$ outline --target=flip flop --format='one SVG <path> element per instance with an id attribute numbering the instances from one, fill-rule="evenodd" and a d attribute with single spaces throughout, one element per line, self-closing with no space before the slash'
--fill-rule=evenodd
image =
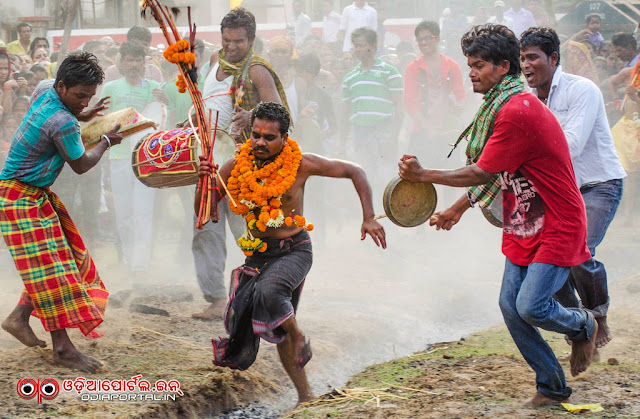
<path id="1" fill-rule="evenodd" d="M 304 346 L 302 347 L 298 356 L 296 359 L 296 369 L 301 372 L 305 366 L 310 360 L 312 357 L 312 353 L 310 344 L 310 340 L 306 340 Z"/>

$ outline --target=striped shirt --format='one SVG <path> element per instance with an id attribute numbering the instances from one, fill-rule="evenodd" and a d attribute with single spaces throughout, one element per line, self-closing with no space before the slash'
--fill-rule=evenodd
<path id="1" fill-rule="evenodd" d="M 370 126 L 391 117 L 396 109 L 392 97 L 392 93 L 403 93 L 403 82 L 402 77 L 396 68 L 384 62 L 379 57 L 371 69 L 363 71 L 360 63 L 344 77 L 342 97 L 344 101 L 349 101 L 351 105 L 350 122 L 355 125 Z"/>
<path id="2" fill-rule="evenodd" d="M 0 179 L 14 179 L 38 187 L 49 187 L 55 180 L 61 171 L 65 161 L 72 161 L 81 157 L 84 153 L 84 146 L 81 140 L 78 120 L 62 102 L 53 87 L 44 90 L 39 84 L 36 90 L 30 106 L 12 141 L 5 167 L 0 175 Z"/>

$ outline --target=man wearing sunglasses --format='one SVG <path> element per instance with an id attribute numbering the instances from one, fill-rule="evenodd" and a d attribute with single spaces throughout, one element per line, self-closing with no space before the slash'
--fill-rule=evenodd
<path id="1" fill-rule="evenodd" d="M 416 26 L 415 33 L 416 42 L 423 55 L 412 62 L 406 67 L 404 83 L 404 99 L 406 108 L 413 120 L 413 126 L 409 148 L 410 154 L 422 156 L 427 156 L 429 167 L 443 168 L 449 151 L 448 140 L 451 136 L 445 132 L 446 127 L 455 127 L 455 119 L 460 113 L 461 108 L 466 99 L 461 69 L 459 65 L 451 58 L 439 53 L 438 49 L 440 30 L 437 22 L 429 21 L 423 21 Z"/>

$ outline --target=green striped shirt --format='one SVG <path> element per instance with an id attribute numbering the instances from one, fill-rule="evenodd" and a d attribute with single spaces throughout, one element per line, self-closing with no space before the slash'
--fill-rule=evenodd
<path id="1" fill-rule="evenodd" d="M 351 105 L 350 122 L 355 125 L 370 126 L 391 117 L 396 109 L 391 94 L 403 92 L 403 82 L 402 77 L 396 68 L 384 62 L 378 58 L 371 69 L 363 71 L 360 63 L 345 76 L 343 83 L 342 97 L 344 101 L 349 101 Z"/>

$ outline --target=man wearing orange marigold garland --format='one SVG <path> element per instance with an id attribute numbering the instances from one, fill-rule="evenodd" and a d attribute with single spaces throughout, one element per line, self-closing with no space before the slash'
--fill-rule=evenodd
<path id="1" fill-rule="evenodd" d="M 313 399 L 304 369 L 312 354 L 309 342 L 297 325 L 295 313 L 305 278 L 312 265 L 312 248 L 308 232 L 314 226 L 307 223 L 303 215 L 304 186 L 309 176 L 320 176 L 351 179 L 359 196 L 363 210 L 362 241 L 368 233 L 377 245 L 386 248 L 384 229 L 374 218 L 370 187 L 364 172 L 357 164 L 339 160 L 330 160 L 314 154 L 302 154 L 297 143 L 288 137 L 290 118 L 286 109 L 278 103 L 260 103 L 253 111 L 251 119 L 251 138 L 244 143 L 239 154 L 221 167 L 219 173 L 228 186 L 230 197 L 238 204 L 229 203 L 231 209 L 245 219 L 247 225 L 245 235 L 237 241 L 247 256 L 246 263 L 232 272 L 230 298 L 225 314 L 225 325 L 230 337 L 213 340 L 214 365 L 246 370 L 256 359 L 260 338 L 276 344 L 283 366 L 296 387 L 299 403 Z M 210 162 L 201 161 L 199 177 L 210 176 L 215 172 Z M 195 207 L 197 213 L 202 193 L 197 189 Z"/>

